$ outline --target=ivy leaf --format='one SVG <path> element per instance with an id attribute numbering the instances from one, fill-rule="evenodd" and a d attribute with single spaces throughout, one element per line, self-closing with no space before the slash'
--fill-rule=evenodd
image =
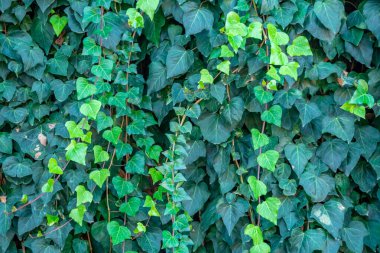
<path id="1" fill-rule="evenodd" d="M 100 132 L 105 129 L 112 126 L 113 125 L 113 121 L 111 117 L 107 116 L 104 112 L 99 112 L 96 119 L 97 131 Z"/>
<path id="2" fill-rule="evenodd" d="M 363 13 L 365 17 L 365 23 L 369 29 L 377 39 L 379 42 L 380 38 L 380 17 L 379 13 L 380 9 L 380 5 L 378 1 L 376 0 L 369 0 L 364 3 L 363 8 Z"/>
<path id="3" fill-rule="evenodd" d="M 225 60 L 227 61 L 224 61 L 218 64 L 217 67 L 218 70 L 227 75 L 229 75 L 230 69 L 230 64 L 231 64 L 229 60 Z"/>
<path id="4" fill-rule="evenodd" d="M 119 209 L 121 211 L 119 212 L 125 213 L 129 216 L 135 216 L 136 214 L 139 210 L 141 204 L 141 200 L 137 197 L 133 197 L 129 199 L 128 200 L 127 202 L 122 204 Z"/>
<path id="5" fill-rule="evenodd" d="M 345 141 L 350 142 L 352 139 L 354 135 L 355 126 L 354 125 L 354 118 L 349 115 L 341 114 L 342 115 L 337 115 L 327 116 L 323 118 L 322 124 L 323 128 L 322 129 L 322 133 L 327 133 L 325 132 L 332 134 Z"/>
<path id="6" fill-rule="evenodd" d="M 326 240 L 326 236 L 325 232 L 321 229 L 309 229 L 304 232 L 299 228 L 297 228 L 292 231 L 290 240 L 291 248 L 292 252 L 298 252 L 296 253 L 307 252 L 312 252 L 316 250 L 323 250 L 325 246 Z"/>
<path id="7" fill-rule="evenodd" d="M 85 161 L 87 150 L 87 144 L 83 143 L 77 143 L 76 141 L 72 140 L 68 147 L 64 150 L 66 150 L 66 158 L 67 160 L 76 162 L 83 165 L 86 165 L 86 161 Z"/>
<path id="8" fill-rule="evenodd" d="M 348 226 L 342 229 L 342 238 L 345 243 L 350 250 L 356 253 L 359 253 L 363 251 L 363 240 L 368 234 L 368 232 L 366 228 L 362 222 L 358 221 L 351 221 Z"/>
<path id="9" fill-rule="evenodd" d="M 96 44 L 95 40 L 89 37 L 85 37 L 87 38 L 83 39 L 83 50 L 82 55 L 90 55 L 98 57 L 101 56 L 102 51 L 101 47 Z"/>
<path id="10" fill-rule="evenodd" d="M 142 15 L 134 8 L 128 8 L 126 13 L 129 19 L 128 20 L 128 24 L 135 29 L 139 28 L 143 28 L 144 26 L 144 19 Z"/>
<path id="11" fill-rule="evenodd" d="M 221 49 L 220 56 L 218 57 L 224 57 L 229 58 L 234 56 L 234 53 L 227 47 L 229 46 L 223 45 L 222 44 Z"/>
<path id="12" fill-rule="evenodd" d="M 303 100 L 297 100 L 295 103 L 295 105 L 300 114 L 300 118 L 302 122 L 302 126 L 304 127 L 305 126 L 314 119 L 322 115 L 322 113 L 319 109 L 317 105 L 313 102 L 307 102 Z"/>
<path id="13" fill-rule="evenodd" d="M 308 41 L 306 37 L 302 36 L 298 36 L 293 40 L 292 44 L 287 47 L 287 52 L 290 56 L 294 57 L 295 56 L 311 56 L 313 55 Z"/>
<path id="14" fill-rule="evenodd" d="M 236 12 L 230 11 L 227 15 L 226 19 L 225 28 L 226 35 L 230 37 L 243 37 L 247 35 L 247 28 L 244 24 L 240 22 L 240 17 Z"/>
<path id="15" fill-rule="evenodd" d="M 275 44 L 272 44 L 271 46 L 270 63 L 271 64 L 276 65 L 280 65 L 280 66 L 288 64 L 288 58 L 285 53 L 283 53 L 280 47 Z"/>
<path id="16" fill-rule="evenodd" d="M 227 123 L 224 119 L 224 117 L 222 117 L 218 114 L 212 113 L 210 114 L 208 113 L 201 116 L 197 124 L 198 124 L 201 130 L 203 137 L 208 141 L 215 144 L 219 144 L 226 141 L 229 138 L 231 130 L 228 127 Z"/>
<path id="17" fill-rule="evenodd" d="M 97 24 L 100 23 L 101 19 L 101 9 L 97 6 L 86 6 L 83 10 L 83 17 L 82 22 L 87 23 L 93 23 Z M 93 55 L 96 56 L 101 56 L 99 55 Z"/>
<path id="18" fill-rule="evenodd" d="M 349 103 L 353 104 L 366 105 L 371 108 L 374 106 L 374 99 L 372 95 L 368 94 L 367 95 L 368 90 L 368 86 L 367 82 L 361 79 L 358 82 L 357 88 L 349 102 Z"/>
<path id="19" fill-rule="evenodd" d="M 102 104 L 100 101 L 96 100 L 93 99 L 88 102 L 84 103 L 80 108 L 80 112 L 85 116 L 91 119 L 96 119 L 98 113 L 100 109 Z"/>
<path id="20" fill-rule="evenodd" d="M 259 104 L 264 104 L 268 103 L 273 100 L 273 95 L 269 92 L 265 90 L 264 89 L 262 86 L 255 86 L 254 88 L 254 92 L 255 96 L 258 100 L 261 103 Z"/>
<path id="21" fill-rule="evenodd" d="M 204 30 L 211 30 L 213 25 L 214 20 L 214 16 L 212 12 L 209 10 L 203 7 L 198 7 L 198 4 L 194 2 L 190 1 L 189 2 L 185 2 L 181 7 L 181 8 L 184 12 L 183 17 L 183 24 L 185 28 L 186 34 L 186 36 L 188 36 L 202 32 Z"/>
<path id="22" fill-rule="evenodd" d="M 162 237 L 163 243 L 162 247 L 163 249 L 168 248 L 177 248 L 179 246 L 179 242 L 177 238 L 170 233 L 169 231 L 165 230 L 162 233 Z"/>
<path id="23" fill-rule="evenodd" d="M 97 91 L 96 86 L 88 82 L 88 80 L 82 77 L 79 77 L 76 82 L 77 99 L 80 100 L 87 97 L 94 95 Z"/>
<path id="24" fill-rule="evenodd" d="M 93 180 L 100 188 L 102 187 L 104 183 L 110 175 L 110 173 L 108 169 L 100 169 L 102 170 L 97 170 L 93 171 L 89 174 L 89 178 Z"/>
<path id="25" fill-rule="evenodd" d="M 149 74 L 147 82 L 148 88 L 148 95 L 154 92 L 160 91 L 162 89 L 168 85 L 169 83 L 166 78 L 167 74 L 166 67 L 160 62 L 152 62 L 149 66 Z"/>
<path id="26" fill-rule="evenodd" d="M 277 221 L 278 211 L 281 205 L 281 201 L 278 198 L 274 197 L 267 197 L 266 200 L 257 206 L 257 211 L 259 215 L 266 219 L 270 221 L 274 224 L 277 225 Z"/>
<path id="27" fill-rule="evenodd" d="M 297 70 L 299 67 L 299 66 L 298 62 L 290 62 L 285 65 L 281 66 L 279 72 L 282 75 L 287 75 L 291 77 L 295 80 L 299 79 L 298 78 L 298 75 Z"/>
<path id="28" fill-rule="evenodd" d="M 120 127 L 116 126 L 109 130 L 104 131 L 102 137 L 108 141 L 115 145 L 118 143 L 119 138 L 122 131 L 122 129 Z"/>
<path id="29" fill-rule="evenodd" d="M 256 226 L 252 224 L 248 224 L 244 230 L 244 234 L 250 236 L 252 238 L 253 242 L 254 246 L 255 245 L 259 244 L 263 242 L 263 237 L 262 232 L 259 226 Z"/>
<path id="30" fill-rule="evenodd" d="M 95 163 L 99 163 L 104 162 L 109 160 L 109 154 L 105 151 L 104 151 L 100 145 L 95 145 L 93 148 L 95 160 Z"/>
<path id="31" fill-rule="evenodd" d="M 53 192 L 54 188 L 54 183 L 55 183 L 54 179 L 51 178 L 42 186 L 41 191 L 44 193 L 49 193 Z"/>
<path id="32" fill-rule="evenodd" d="M 254 128 L 252 130 L 251 128 L 251 133 L 253 146 L 255 150 L 259 149 L 259 148 L 267 145 L 268 143 L 269 145 L 269 139 L 267 135 Z"/>
<path id="33" fill-rule="evenodd" d="M 321 144 L 317 151 L 317 157 L 318 155 L 325 164 L 327 164 L 334 172 L 339 167 L 347 155 L 348 151 L 348 144 L 343 141 L 339 139 L 331 139 L 333 140 L 326 141 Z"/>
<path id="34" fill-rule="evenodd" d="M 134 187 L 132 183 L 129 181 L 127 181 L 119 176 L 113 177 L 112 182 L 112 183 L 114 186 L 116 191 L 119 198 L 121 198 L 133 192 L 134 191 Z"/>
<path id="35" fill-rule="evenodd" d="M 377 129 L 369 125 L 365 125 L 365 126 L 356 127 L 354 137 L 355 137 L 357 144 L 358 142 L 362 151 L 362 155 L 367 159 L 373 154 L 376 149 L 377 143 L 380 142 L 380 131 Z"/>
<path id="36" fill-rule="evenodd" d="M 144 171 L 145 163 L 145 157 L 143 153 L 141 152 L 137 152 L 128 162 L 125 167 L 126 172 L 129 173 L 144 174 L 145 170 Z"/>
<path id="37" fill-rule="evenodd" d="M 167 78 L 171 78 L 186 73 L 190 68 L 194 62 L 194 55 L 192 51 L 190 50 L 185 50 L 183 47 L 175 45 L 169 49 L 168 54 L 166 60 L 167 74 Z"/>
<path id="38" fill-rule="evenodd" d="M 240 218 L 246 214 L 244 213 L 248 210 L 249 206 L 248 202 L 244 199 L 238 198 L 235 202 L 227 203 L 229 202 L 219 204 L 217 207 L 217 211 L 221 216 L 224 224 L 225 224 L 228 234 L 231 235 L 233 229 Z"/>
<path id="39" fill-rule="evenodd" d="M 300 185 L 304 187 L 305 192 L 309 195 L 314 202 L 319 202 L 323 201 L 332 189 L 334 188 L 335 184 L 334 179 L 326 174 L 319 175 L 314 169 L 309 169 L 300 176 Z"/>
<path id="40" fill-rule="evenodd" d="M 71 218 L 81 226 L 82 226 L 84 215 L 86 211 L 86 207 L 82 204 L 76 208 L 71 210 L 69 216 Z"/>
<path id="41" fill-rule="evenodd" d="M 315 14 L 321 23 L 335 34 L 339 32 L 341 25 L 341 21 L 344 17 L 344 6 L 342 2 L 338 0 L 324 0 L 322 1 L 318 1 L 314 4 L 314 8 L 313 10 Z"/>
<path id="42" fill-rule="evenodd" d="M 57 160 L 53 158 L 50 158 L 48 163 L 49 173 L 58 175 L 62 175 L 63 174 L 63 170 L 62 169 L 58 164 Z"/>
<path id="43" fill-rule="evenodd" d="M 67 24 L 68 22 L 68 18 L 65 16 L 60 17 L 60 16 L 56 14 L 52 16 L 51 15 L 50 20 L 49 20 L 53 27 L 54 31 L 57 37 L 58 36 L 59 36 L 64 28 Z"/>
<path id="44" fill-rule="evenodd" d="M 91 203 L 93 199 L 93 196 L 91 192 L 86 190 L 85 186 L 79 185 L 75 188 L 75 190 L 77 194 L 77 207 L 82 204 L 87 203 Z"/>
<path id="45" fill-rule="evenodd" d="M 308 162 L 313 156 L 313 152 L 309 149 L 307 148 L 305 144 L 301 143 L 302 144 L 291 144 L 293 143 L 286 145 L 285 150 L 285 154 L 286 158 L 291 162 L 292 167 L 298 176 L 300 176 L 304 170 Z"/>
<path id="46" fill-rule="evenodd" d="M 159 0 L 138 0 L 136 4 L 136 7 L 148 15 L 151 20 L 153 21 L 154 15 L 157 8 L 159 4 Z"/>
<path id="47" fill-rule="evenodd" d="M 281 127 L 282 112 L 282 108 L 278 105 L 273 105 L 273 106 L 269 108 L 269 110 L 264 111 L 261 115 L 261 120 L 265 121 L 270 124 L 273 124 L 279 127 Z"/>
<path id="48" fill-rule="evenodd" d="M 346 213 L 346 208 L 339 202 L 335 200 L 330 200 L 323 204 L 317 204 L 313 206 L 311 213 L 311 217 L 313 218 L 334 237 L 338 239 L 340 229 L 343 227 L 344 217 L 345 211 Z"/>
<path id="49" fill-rule="evenodd" d="M 261 22 L 255 21 L 249 24 L 251 25 L 248 26 L 248 30 L 247 37 L 249 38 L 253 38 L 257 39 L 262 40 L 262 33 L 263 27 Z"/>
<path id="50" fill-rule="evenodd" d="M 260 154 L 257 158 L 257 161 L 260 166 L 268 170 L 273 172 L 275 170 L 275 166 L 277 162 L 279 157 L 279 153 L 277 151 L 273 150 L 269 150 L 265 152 Z"/>
<path id="51" fill-rule="evenodd" d="M 251 253 L 269 253 L 271 250 L 270 246 L 267 243 L 263 242 L 261 243 L 260 243 L 251 247 L 250 252 Z"/>
<path id="52" fill-rule="evenodd" d="M 249 176 L 247 181 L 249 185 L 255 199 L 258 200 L 260 196 L 266 195 L 267 193 L 267 188 L 265 184 L 261 181 L 259 180 L 254 176 Z"/>
<path id="53" fill-rule="evenodd" d="M 112 243 L 115 245 L 119 244 L 125 241 L 126 240 L 131 238 L 131 234 L 130 230 L 126 227 L 125 226 L 121 226 L 117 221 L 112 221 L 107 224 L 107 230 L 112 240 Z"/>
<path id="54" fill-rule="evenodd" d="M 289 36 L 286 33 L 278 31 L 274 25 L 269 23 L 267 26 L 268 31 L 268 35 L 270 40 L 273 44 L 279 48 L 278 46 L 284 45 L 288 44 L 289 40 Z M 271 46 L 273 46 L 272 44 Z M 280 63 L 279 65 L 281 65 Z"/>
<path id="55" fill-rule="evenodd" d="M 100 78 L 107 80 L 107 81 L 111 81 L 111 76 L 114 64 L 112 60 L 101 58 L 98 65 L 93 65 L 91 69 L 91 73 Z"/>

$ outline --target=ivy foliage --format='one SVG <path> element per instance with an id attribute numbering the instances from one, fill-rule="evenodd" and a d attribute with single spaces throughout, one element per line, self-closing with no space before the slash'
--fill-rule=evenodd
<path id="1" fill-rule="evenodd" d="M 377 252 L 380 246 L 380 131 L 380 2 L 376 0 L 353 1 L 331 0 L 232 0 L 83 0 L 79 1 L 61 0 L 1 0 L 0 5 L 0 191 L 0 252 L 158 252 L 162 251 L 181 252 Z"/>

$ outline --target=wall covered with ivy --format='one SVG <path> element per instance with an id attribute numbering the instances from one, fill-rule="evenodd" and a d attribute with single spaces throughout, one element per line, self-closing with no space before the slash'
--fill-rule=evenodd
<path id="1" fill-rule="evenodd" d="M 245 252 L 256 253 L 279 252 L 377 252 L 380 246 L 380 0 L 301 0 L 0 0 L 0 252 L 66 253 L 137 252 Z"/>

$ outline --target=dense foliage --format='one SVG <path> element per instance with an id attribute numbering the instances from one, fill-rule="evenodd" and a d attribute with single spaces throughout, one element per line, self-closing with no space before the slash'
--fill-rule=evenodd
<path id="1" fill-rule="evenodd" d="M 0 69 L 0 252 L 146 252 L 314 252 L 376 252 L 380 246 L 380 116 L 380 1 L 304 0 L 79 0 L 0 0 Z"/>

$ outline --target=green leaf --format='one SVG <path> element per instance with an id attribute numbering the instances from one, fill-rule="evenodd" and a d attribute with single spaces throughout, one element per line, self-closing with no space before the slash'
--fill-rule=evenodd
<path id="1" fill-rule="evenodd" d="M 240 23 L 240 18 L 238 14 L 232 11 L 227 14 L 227 16 L 225 25 L 225 29 L 226 35 L 233 37 L 238 36 L 243 37 L 247 35 L 248 30 L 246 26 L 242 23 Z"/>
<path id="2" fill-rule="evenodd" d="M 263 242 L 261 243 L 260 243 L 251 247 L 250 252 L 251 253 L 269 253 L 271 251 L 270 247 L 267 243 Z"/>
<path id="3" fill-rule="evenodd" d="M 220 56 L 218 57 L 227 57 L 225 58 L 233 57 L 234 55 L 234 53 L 227 47 L 229 46 L 223 45 L 222 44 L 221 49 Z"/>
<path id="4" fill-rule="evenodd" d="M 363 240 L 368 234 L 368 232 L 366 228 L 362 222 L 358 221 L 351 221 L 348 226 L 342 229 L 342 238 L 344 242 L 345 242 L 347 246 L 352 252 L 359 253 L 363 251 Z"/>
<path id="5" fill-rule="evenodd" d="M 331 139 L 333 140 L 326 141 L 322 143 L 319 147 L 317 151 L 317 156 L 334 171 L 338 168 L 339 168 L 341 164 L 346 157 L 348 152 L 348 144 L 343 141 L 339 139 Z"/>
<path id="6" fill-rule="evenodd" d="M 257 158 L 257 161 L 260 166 L 268 170 L 273 172 L 275 170 L 275 166 L 277 162 L 279 157 L 279 153 L 277 151 L 273 150 L 269 150 L 265 152 L 260 154 Z"/>
<path id="7" fill-rule="evenodd" d="M 380 14 L 379 16 L 380 10 L 380 3 L 376 0 L 369 0 L 364 3 L 363 8 L 363 13 L 365 17 L 365 23 L 369 29 L 377 39 L 379 42 L 380 40 Z"/>
<path id="8" fill-rule="evenodd" d="M 277 65 L 286 65 L 288 62 L 288 58 L 285 53 L 283 53 L 281 48 L 275 44 L 272 44 L 271 47 L 270 60 L 270 64 Z"/>
<path id="9" fill-rule="evenodd" d="M 166 60 L 167 74 L 167 78 L 171 78 L 186 73 L 194 63 L 194 55 L 192 51 L 190 50 L 185 50 L 183 47 L 175 45 L 169 49 Z"/>
<path id="10" fill-rule="evenodd" d="M 93 199 L 93 196 L 91 192 L 86 190 L 85 186 L 79 185 L 75 188 L 75 190 L 77 194 L 77 207 L 81 205 L 82 204 L 87 203 L 91 203 Z"/>
<path id="11" fill-rule="evenodd" d="M 112 60 L 101 58 L 98 65 L 93 65 L 91 69 L 91 73 L 100 78 L 104 79 L 108 81 L 111 81 L 111 76 L 114 64 Z"/>
<path id="12" fill-rule="evenodd" d="M 221 216 L 224 224 L 225 224 L 228 234 L 231 235 L 233 229 L 237 223 L 240 218 L 246 214 L 244 213 L 248 210 L 249 206 L 249 205 L 247 201 L 241 198 L 238 198 L 235 202 L 227 203 L 229 202 L 222 203 L 217 206 L 217 211 Z"/>
<path id="13" fill-rule="evenodd" d="M 131 238 L 131 234 L 130 230 L 126 227 L 125 226 L 121 226 L 117 221 L 112 221 L 107 224 L 107 230 L 112 240 L 112 243 L 115 245 L 119 244 L 125 241 L 126 240 Z"/>
<path id="14" fill-rule="evenodd" d="M 145 157 L 143 153 L 141 152 L 137 152 L 136 154 L 132 156 L 132 157 L 128 162 L 125 167 L 126 172 L 129 173 L 140 174 L 144 174 L 145 170 Z"/>
<path id="15" fill-rule="evenodd" d="M 341 114 L 339 115 L 333 115 L 324 117 L 322 123 L 322 133 L 328 133 L 332 134 L 345 141 L 350 142 L 352 139 L 354 135 L 355 126 L 354 125 L 354 119 L 351 115 Z"/>
<path id="16" fill-rule="evenodd" d="M 341 20 L 345 17 L 344 12 L 345 14 L 344 6 L 342 2 L 338 0 L 320 0 L 322 1 L 318 1 L 314 4 L 314 8 L 313 10 L 315 14 L 321 23 L 335 34 L 339 32 L 341 25 Z"/>
<path id="17" fill-rule="evenodd" d="M 291 143 L 285 146 L 285 155 L 291 164 L 293 169 L 299 177 L 301 175 L 305 168 L 310 158 L 311 159 L 312 158 L 314 153 L 308 148 L 307 148 L 305 144 L 301 143 L 302 144 L 295 144 Z"/>
<path id="18" fill-rule="evenodd" d="M 114 127 L 110 130 L 108 130 L 104 131 L 102 137 L 108 141 L 115 145 L 117 144 L 122 131 L 123 130 L 119 127 L 118 126 Z"/>
<path id="19" fill-rule="evenodd" d="M 162 237 L 163 243 L 162 247 L 163 249 L 168 248 L 177 248 L 179 246 L 179 242 L 177 238 L 170 233 L 169 231 L 165 230 L 162 233 Z"/>
<path id="20" fill-rule="evenodd" d="M 119 209 L 121 211 L 119 212 L 125 213 L 129 216 L 135 216 L 139 210 L 140 209 L 141 201 L 138 197 L 131 197 L 133 198 L 129 198 L 127 202 L 122 204 Z"/>
<path id="21" fill-rule="evenodd" d="M 188 36 L 196 34 L 201 32 L 204 30 L 211 30 L 213 25 L 214 20 L 214 16 L 212 12 L 206 8 L 202 7 L 202 3 L 198 8 L 198 4 L 194 2 L 190 1 L 189 2 L 185 2 L 181 7 L 181 8 L 184 12 L 183 17 L 183 24 L 185 28 L 186 34 L 186 36 Z"/>
<path id="22" fill-rule="evenodd" d="M 111 117 L 107 116 L 104 112 L 99 112 L 97 116 L 96 123 L 97 127 L 97 131 L 100 132 L 105 129 L 112 126 L 113 125 L 113 121 Z"/>
<path id="23" fill-rule="evenodd" d="M 94 95 L 97 91 L 96 86 L 88 82 L 88 80 L 82 77 L 79 77 L 76 82 L 77 99 L 80 100 L 87 97 Z"/>
<path id="24" fill-rule="evenodd" d="M 365 119 L 366 111 L 365 106 L 358 105 L 354 104 L 349 104 L 351 103 L 345 102 L 340 108 L 351 113 L 360 117 L 364 119 Z"/>
<path id="25" fill-rule="evenodd" d="M 349 103 L 354 104 L 364 105 L 368 105 L 369 108 L 372 108 L 374 105 L 374 99 L 372 95 L 368 94 L 367 95 L 368 90 L 368 86 L 367 82 L 361 79 L 358 82 L 357 88 L 349 102 Z"/>
<path id="26" fill-rule="evenodd" d="M 253 146 L 256 151 L 258 149 L 269 144 L 269 139 L 267 135 L 254 128 L 252 129 L 251 130 L 251 134 Z"/>
<path id="27" fill-rule="evenodd" d="M 265 104 L 271 102 L 273 99 L 273 94 L 265 90 L 264 89 L 262 86 L 255 86 L 254 88 L 254 92 L 255 96 L 260 103 L 261 104 Z"/>
<path id="28" fill-rule="evenodd" d="M 54 183 L 55 183 L 54 179 L 50 178 L 42 187 L 41 190 L 42 192 L 47 193 L 53 192 L 54 188 Z"/>
<path id="29" fill-rule="evenodd" d="M 53 158 L 50 158 L 48 163 L 49 173 L 58 175 L 62 175 L 63 174 L 63 170 L 62 169 L 58 164 L 57 160 Z"/>
<path id="30" fill-rule="evenodd" d="M 334 179 L 326 174 L 321 175 L 313 169 L 309 169 L 300 176 L 300 184 L 304 189 L 307 194 L 311 197 L 312 201 L 317 202 L 322 202 L 334 187 L 335 183 L 334 184 Z"/>
<path id="31" fill-rule="evenodd" d="M 273 65 L 270 65 L 270 67 L 268 71 L 267 70 L 266 75 L 273 79 L 277 81 L 280 81 L 281 79 L 282 78 L 278 75 L 277 70 Z"/>
<path id="32" fill-rule="evenodd" d="M 330 200 L 323 204 L 317 204 L 313 206 L 311 213 L 311 217 L 313 218 L 335 238 L 338 238 L 340 229 L 343 227 L 344 217 L 346 209 L 341 203 L 335 200 Z"/>
<path id="33" fill-rule="evenodd" d="M 217 65 L 217 69 L 227 75 L 229 75 L 230 69 L 230 64 L 231 64 L 229 60 L 225 60 L 227 61 L 224 61 L 220 63 Z"/>
<path id="34" fill-rule="evenodd" d="M 159 0 L 138 0 L 136 4 L 136 8 L 140 9 L 142 11 L 148 15 L 153 22 L 154 15 L 157 8 L 159 4 Z"/>
<path id="35" fill-rule="evenodd" d="M 204 88 L 204 84 L 213 84 L 214 79 L 207 69 L 203 69 L 200 71 L 201 77 L 199 82 L 198 82 L 201 88 Z"/>
<path id="36" fill-rule="evenodd" d="M 95 145 L 93 148 L 94 151 L 95 163 L 99 163 L 104 162 L 109 160 L 109 154 L 105 151 L 104 151 L 100 145 Z"/>
<path id="37" fill-rule="evenodd" d="M 230 137 L 230 133 L 231 131 L 228 127 L 226 120 L 221 115 L 213 113 L 211 114 L 207 113 L 202 115 L 197 123 L 201 130 L 204 139 L 214 144 L 219 144 L 226 141 Z"/>
<path id="38" fill-rule="evenodd" d="M 85 116 L 91 119 L 96 119 L 98 113 L 100 109 L 102 104 L 100 101 L 96 100 L 93 99 L 88 102 L 84 103 L 80 108 L 80 112 Z"/>
<path id="39" fill-rule="evenodd" d="M 316 250 L 324 250 L 326 242 L 326 236 L 325 232 L 321 229 L 309 229 L 304 232 L 299 228 L 297 228 L 292 231 L 290 240 L 291 248 L 292 252 L 300 253 L 305 252 L 312 252 Z"/>
<path id="40" fill-rule="evenodd" d="M 66 150 L 66 158 L 67 160 L 76 162 L 83 165 L 86 165 L 86 161 L 85 161 L 87 150 L 87 144 L 83 143 L 77 143 L 76 141 L 72 140 L 68 147 L 64 150 Z"/>
<path id="41" fill-rule="evenodd" d="M 262 40 L 262 33 L 263 27 L 261 22 L 255 21 L 249 24 L 251 25 L 248 26 L 248 30 L 247 37 L 249 38 L 253 38 L 257 39 Z"/>
<path id="42" fill-rule="evenodd" d="M 319 109 L 317 105 L 313 102 L 307 102 L 303 100 L 297 100 L 295 104 L 296 107 L 300 114 L 300 118 L 302 123 L 303 128 L 305 126 L 314 119 L 317 118 L 322 115 L 322 113 Z"/>
<path id="43" fill-rule="evenodd" d="M 71 210 L 69 216 L 71 218 L 81 226 L 82 226 L 84 215 L 86 211 L 86 207 L 82 204 L 76 208 Z"/>
<path id="44" fill-rule="evenodd" d="M 100 8 L 96 6 L 86 6 L 83 10 L 83 17 L 82 22 L 87 23 L 96 23 L 94 24 L 100 23 L 101 19 L 101 8 Z"/>
<path id="45" fill-rule="evenodd" d="M 119 176 L 117 176 L 112 179 L 112 183 L 116 191 L 119 198 L 121 198 L 133 192 L 134 191 L 134 187 L 132 183 L 131 182 L 124 179 Z"/>
<path id="46" fill-rule="evenodd" d="M 261 120 L 265 121 L 270 124 L 273 124 L 279 127 L 281 127 L 282 112 L 282 108 L 278 105 L 273 105 L 273 106 L 269 108 L 269 110 L 264 111 L 261 115 Z"/>
<path id="47" fill-rule="evenodd" d="M 133 29 L 142 28 L 144 27 L 144 20 L 142 15 L 134 8 L 128 8 L 126 13 L 129 18 L 128 21 L 129 26 L 135 28 Z"/>
<path id="48" fill-rule="evenodd" d="M 269 23 L 267 26 L 269 39 L 270 40 L 272 44 L 271 47 L 273 47 L 273 44 L 279 48 L 278 46 L 288 44 L 289 40 L 289 36 L 286 33 L 278 31 L 277 30 L 275 26 L 273 24 Z"/>
<path id="49" fill-rule="evenodd" d="M 89 178 L 93 180 L 100 188 L 102 187 L 104 183 L 110 175 L 110 173 L 108 169 L 100 169 L 102 170 L 97 170 L 93 171 L 89 174 Z"/>
<path id="50" fill-rule="evenodd" d="M 266 195 L 267 193 L 267 188 L 265 184 L 261 181 L 259 180 L 254 176 L 249 176 L 247 181 L 249 185 L 255 199 L 258 200 L 260 196 Z"/>
<path id="51" fill-rule="evenodd" d="M 89 37 L 85 37 L 87 38 L 83 39 L 83 48 L 82 55 L 89 55 L 98 57 L 101 56 L 102 51 L 101 47 L 96 44 L 95 40 Z"/>
<path id="52" fill-rule="evenodd" d="M 292 44 L 287 47 L 287 52 L 290 56 L 294 57 L 295 56 L 311 56 L 313 55 L 308 41 L 306 37 L 302 36 L 298 36 L 293 40 Z"/>
<path id="53" fill-rule="evenodd" d="M 281 205 L 281 201 L 277 198 L 273 197 L 267 197 L 266 200 L 257 206 L 257 211 L 259 215 L 266 219 L 270 221 L 274 224 L 277 225 L 277 221 L 278 211 Z"/>
<path id="54" fill-rule="evenodd" d="M 53 27 L 54 31 L 57 36 L 59 36 L 67 24 L 68 22 L 68 18 L 65 16 L 59 17 L 61 16 L 54 14 L 56 15 L 51 16 L 49 20 Z"/>
<path id="55" fill-rule="evenodd" d="M 244 234 L 250 236 L 252 238 L 254 246 L 255 245 L 257 245 L 263 242 L 263 237 L 262 232 L 259 226 L 256 226 L 252 224 L 248 224 L 244 230 Z"/>
<path id="56" fill-rule="evenodd" d="M 148 88 L 148 95 L 154 92 L 160 91 L 162 89 L 168 85 L 169 83 L 166 78 L 167 74 L 166 67 L 160 62 L 152 62 L 149 66 L 149 74 L 147 82 Z"/>
<path id="57" fill-rule="evenodd" d="M 298 62 L 290 62 L 280 67 L 279 73 L 282 75 L 287 75 L 291 77 L 295 80 L 297 81 L 298 77 L 298 75 L 297 71 L 299 67 L 299 66 Z"/>

